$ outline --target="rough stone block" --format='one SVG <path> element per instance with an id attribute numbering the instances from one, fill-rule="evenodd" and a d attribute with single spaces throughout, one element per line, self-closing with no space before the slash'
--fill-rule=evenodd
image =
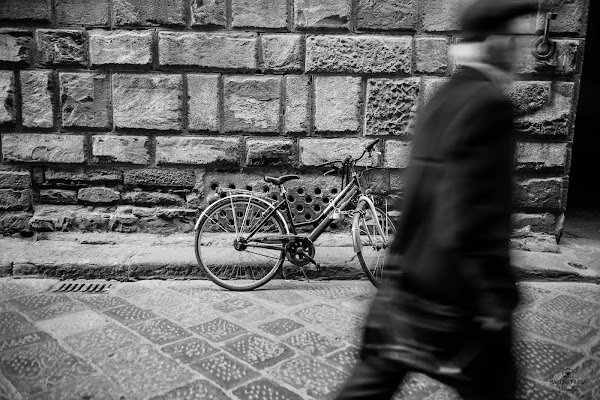
<path id="1" fill-rule="evenodd" d="M 280 125 L 279 120 L 280 114 L 281 76 L 229 76 L 224 79 L 224 129 L 228 132 L 238 131 L 247 132 L 278 132 Z"/>
<path id="2" fill-rule="evenodd" d="M 520 81 L 509 84 L 506 90 L 507 95 L 513 104 L 516 115 L 530 114 L 540 110 L 550 102 L 550 97 L 551 91 L 550 89 L 551 83 L 544 81 Z"/>
<path id="3" fill-rule="evenodd" d="M 182 101 L 182 75 L 175 75 L 114 74 L 113 79 L 113 114 L 116 128 L 133 128 L 167 130 L 177 130 L 181 128 Z"/>
<path id="4" fill-rule="evenodd" d="M 548 60 L 538 60 L 532 55 L 530 51 L 525 51 L 521 52 L 517 64 L 516 72 L 520 74 L 551 74 L 569 76 L 576 72 L 578 55 L 580 44 L 579 40 L 571 39 L 553 39 L 556 43 L 556 50 L 554 55 Z"/>
<path id="5" fill-rule="evenodd" d="M 465 8 L 469 6 L 470 1 L 460 0 L 422 0 L 422 26 L 425 31 L 435 32 L 460 30 L 459 19 L 461 14 Z"/>
<path id="6" fill-rule="evenodd" d="M 51 71 L 44 71 L 40 70 L 30 71 L 21 71 L 22 114 L 23 125 L 27 127 L 50 128 L 54 126 L 52 99 L 52 92 L 53 84 L 51 75 Z"/>
<path id="7" fill-rule="evenodd" d="M 310 94 L 310 77 L 305 75 L 289 75 L 285 77 L 286 92 L 285 107 L 285 132 L 307 132 L 310 125 L 310 108 L 309 104 Z"/>
<path id="8" fill-rule="evenodd" d="M 142 206 L 149 206 L 168 205 L 183 206 L 185 203 L 182 197 L 175 194 L 156 192 L 135 191 L 137 192 L 128 192 L 123 194 L 122 198 L 124 203 Z"/>
<path id="9" fill-rule="evenodd" d="M 365 135 L 406 135 L 411 133 L 414 120 L 419 101 L 420 83 L 420 78 L 394 79 L 369 79 L 367 85 L 367 99 L 365 121 Z"/>
<path id="10" fill-rule="evenodd" d="M 176 25 L 185 25 L 185 0 L 162 0 L 158 1 L 138 0 L 113 0 L 113 10 L 116 25 L 123 26 Z"/>
<path id="11" fill-rule="evenodd" d="M 19 63 L 30 63 L 30 58 L 32 42 L 32 32 L 28 30 L 18 29 L 9 29 L 0 29 L 0 62 Z"/>
<path id="12" fill-rule="evenodd" d="M 246 155 L 246 161 L 247 165 L 260 166 L 286 166 L 294 164 L 294 142 L 290 139 L 248 139 L 246 145 L 247 154 Z"/>
<path id="13" fill-rule="evenodd" d="M 5 162 L 39 162 L 62 163 L 82 163 L 85 161 L 84 146 L 84 135 L 46 134 L 39 134 L 20 133 L 16 134 L 2 134 L 2 151 Z"/>
<path id="14" fill-rule="evenodd" d="M 32 215 L 31 213 L 25 212 L 2 212 L 0 215 L 0 232 L 5 233 L 11 233 L 27 231 L 29 230 L 29 221 Z"/>
<path id="15" fill-rule="evenodd" d="M 287 0 L 237 0 L 232 2 L 231 6 L 232 10 L 232 27 L 238 27 L 267 28 L 287 28 Z"/>
<path id="16" fill-rule="evenodd" d="M 556 220 L 556 215 L 549 213 L 531 214 L 525 213 L 513 213 L 511 220 L 513 229 L 520 229 L 530 225 L 532 231 L 539 231 L 548 232 L 553 230 Z"/>
<path id="17" fill-rule="evenodd" d="M 336 72 L 359 73 L 395 73 L 399 72 L 410 73 L 412 61 L 412 36 L 357 35 L 353 36 L 335 35 L 314 35 L 306 38 L 306 64 L 305 68 L 307 72 Z"/>
<path id="18" fill-rule="evenodd" d="M 213 74 L 190 74 L 187 76 L 188 96 L 188 128 L 192 130 L 199 130 L 218 131 L 219 127 L 219 75 Z"/>
<path id="19" fill-rule="evenodd" d="M 200 165 L 217 163 L 218 164 L 239 164 L 240 141 L 236 138 L 206 137 L 157 137 L 156 159 L 158 164 L 193 164 Z"/>
<path id="20" fill-rule="evenodd" d="M 28 189 L 23 190 L 5 189 L 0 189 L 0 211 L 26 210 L 30 208 L 32 200 L 31 197 L 31 191 Z"/>
<path id="21" fill-rule="evenodd" d="M 268 70 L 279 72 L 299 71 L 302 70 L 303 64 L 302 41 L 302 36 L 294 34 L 266 34 L 261 36 L 263 67 Z"/>
<path id="22" fill-rule="evenodd" d="M 552 84 L 550 101 L 537 111 L 523 115 L 517 118 L 514 125 L 515 131 L 521 133 L 534 136 L 565 137 L 569 134 L 569 128 L 571 125 L 571 113 L 573 98 L 573 83 L 567 82 L 560 83 L 556 82 Z"/>
<path id="23" fill-rule="evenodd" d="M 415 72 L 420 73 L 445 73 L 448 69 L 449 59 L 448 55 L 449 43 L 449 39 L 446 37 L 415 37 L 415 62 L 414 64 Z"/>
<path id="24" fill-rule="evenodd" d="M 40 202 L 48 204 L 77 204 L 77 191 L 72 190 L 56 189 L 41 189 L 40 192 Z"/>
<path id="25" fill-rule="evenodd" d="M 518 142 L 516 149 L 516 168 L 520 170 L 534 170 L 555 169 L 559 168 L 564 170 L 567 158 L 567 143 L 551 143 L 529 142 Z"/>
<path id="26" fill-rule="evenodd" d="M 16 116 L 15 91 L 15 85 L 14 87 L 15 79 L 12 71 L 0 71 L 0 124 L 7 123 L 14 123 Z"/>
<path id="27" fill-rule="evenodd" d="M 105 182 L 123 182 L 123 172 L 116 169 L 85 169 L 81 168 L 73 169 L 74 168 L 64 169 L 54 168 L 50 167 L 45 170 L 44 175 L 44 179 L 49 182 L 56 183 L 69 183 L 73 184 Z"/>
<path id="28" fill-rule="evenodd" d="M 31 184 L 31 174 L 29 171 L 9 170 L 0 170 L 0 188 L 22 189 L 26 189 L 30 188 Z"/>
<path id="29" fill-rule="evenodd" d="M 145 136 L 126 136 L 104 135 L 97 135 L 92 137 L 92 155 L 95 163 L 113 163 L 148 164 L 150 161 L 149 149 L 150 145 L 149 138 Z"/>
<path id="30" fill-rule="evenodd" d="M 30 228 L 37 231 L 68 231 L 72 229 L 76 210 L 80 210 L 82 207 L 57 205 L 41 205 L 35 207 L 34 213 L 29 222 Z"/>
<path id="31" fill-rule="evenodd" d="M 108 26 L 110 22 L 109 13 L 109 0 L 97 0 L 93 1 L 83 0 L 58 0 L 56 3 L 56 9 L 57 21 L 59 25 L 73 25 L 96 26 Z"/>
<path id="32" fill-rule="evenodd" d="M 563 205 L 563 188 L 564 184 L 562 178 L 526 178 L 516 180 L 513 198 L 516 206 L 525 208 L 562 209 Z"/>
<path id="33" fill-rule="evenodd" d="M 371 139 L 346 138 L 340 138 L 338 139 L 300 139 L 299 143 L 300 155 L 300 164 L 303 166 L 313 166 L 330 161 L 341 160 L 348 156 L 358 157 L 365 146 L 371 142 Z M 371 163 L 366 157 L 358 165 L 370 165 Z M 375 150 L 381 148 L 381 144 L 375 146 Z"/>
<path id="34" fill-rule="evenodd" d="M 120 201 L 121 197 L 120 192 L 116 190 L 110 188 L 104 187 L 90 187 L 78 190 L 78 200 L 88 203 L 98 203 L 107 204 L 116 203 Z"/>
<path id="35" fill-rule="evenodd" d="M 184 188 L 192 189 L 196 183 L 196 175 L 193 170 L 171 169 L 162 168 L 160 169 L 138 169 L 125 171 L 124 176 L 125 184 L 136 187 L 161 187 Z"/>
<path id="36" fill-rule="evenodd" d="M 256 70 L 256 48 L 257 34 L 251 33 L 237 32 L 233 33 L 191 32 L 178 32 L 160 31 L 158 51 L 160 66 L 196 66 L 210 68 L 252 70 Z"/>
<path id="37" fill-rule="evenodd" d="M 388 140 L 385 144 L 385 149 L 384 168 L 392 168 L 399 169 L 407 167 L 410 159 L 411 147 L 411 143 L 409 142 Z"/>
<path id="38" fill-rule="evenodd" d="M 343 28 L 348 29 L 351 10 L 351 5 L 349 0 L 294 0 L 294 24 L 297 29 L 326 28 Z"/>
<path id="39" fill-rule="evenodd" d="M 572 33 L 580 35 L 584 35 L 586 31 L 587 14 L 588 14 L 590 0 L 541 0 L 541 10 L 547 10 L 558 14 L 556 20 L 553 20 L 550 25 L 550 32 L 563 33 Z M 545 23 L 545 13 L 539 13 L 537 20 L 537 29 L 543 31 Z"/>
<path id="40" fill-rule="evenodd" d="M 90 52 L 91 65 L 109 65 L 113 64 L 136 65 L 147 65 L 152 63 L 152 52 L 153 32 L 149 30 L 132 31 L 124 30 L 115 30 L 111 31 L 101 30 L 93 30 L 89 32 Z"/>
<path id="41" fill-rule="evenodd" d="M 219 26 L 223 27 L 226 26 L 226 0 L 191 0 L 191 22 L 193 26 Z"/>
<path id="42" fill-rule="evenodd" d="M 87 42 L 85 32 L 80 30 L 55 30 L 37 29 L 36 33 L 37 63 L 42 66 L 71 65 L 77 65 L 86 66 L 88 61 L 87 56 Z"/>
<path id="43" fill-rule="evenodd" d="M 110 106 L 110 82 L 107 74 L 99 73 L 61 73 L 59 78 L 60 82 L 62 125 L 66 127 L 73 126 L 82 127 L 107 128 L 111 126 L 109 118 Z"/>
<path id="44" fill-rule="evenodd" d="M 412 30 L 416 29 L 418 12 L 418 0 L 406 0 L 402 1 L 392 0 L 380 0 L 376 1 L 370 0 L 358 0 L 357 9 L 356 25 L 358 29 L 373 30 Z"/>
<path id="45" fill-rule="evenodd" d="M 360 98 L 361 94 L 361 78 L 357 77 L 331 76 L 317 76 L 315 79 L 315 128 L 319 131 L 333 131 L 337 132 L 350 131 L 355 131 L 359 129 Z"/>
<path id="46" fill-rule="evenodd" d="M 40 21 L 50 22 L 51 18 L 51 0 L 30 0 L 26 1 L 20 0 L 3 0 L 0 4 L 0 20 L 17 20 Z"/>

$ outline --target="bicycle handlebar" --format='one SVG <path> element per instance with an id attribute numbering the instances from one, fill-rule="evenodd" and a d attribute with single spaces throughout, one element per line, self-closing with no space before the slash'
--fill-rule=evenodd
<path id="1" fill-rule="evenodd" d="M 325 166 L 337 163 L 341 163 L 343 165 L 350 163 L 353 159 L 351 156 L 347 156 L 344 160 L 335 160 L 316 165 L 315 167 L 319 168 Z M 354 158 L 354 162 L 359 160 L 363 157 L 366 152 L 371 152 L 376 144 L 380 141 L 379 137 L 366 146 L 365 147 L 361 156 L 355 159 Z M 327 171 L 330 172 L 332 171 Z"/>

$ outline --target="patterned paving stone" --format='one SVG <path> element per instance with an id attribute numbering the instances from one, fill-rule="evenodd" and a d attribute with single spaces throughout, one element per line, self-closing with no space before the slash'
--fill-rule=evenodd
<path id="1" fill-rule="evenodd" d="M 197 302 L 192 301 L 184 303 L 164 306 L 155 308 L 153 311 L 160 316 L 168 318 L 183 327 L 187 328 L 216 318 L 220 315 L 211 307 L 205 304 L 201 304 Z"/>
<path id="2" fill-rule="evenodd" d="M 339 348 L 342 347 L 342 343 L 337 340 L 333 340 L 325 336 L 313 331 L 302 331 L 297 334 L 293 335 L 284 341 L 294 347 L 302 350 L 313 356 L 321 356 L 330 353 Z"/>
<path id="3" fill-rule="evenodd" d="M 190 363 L 218 352 L 219 350 L 210 345 L 208 342 L 198 338 L 192 338 L 177 343 L 162 347 L 162 351 L 163 351 L 169 354 L 174 358 L 186 363 Z"/>
<path id="4" fill-rule="evenodd" d="M 530 379 L 526 378 L 522 378 L 518 380 L 516 394 L 516 398 L 519 400 L 556 400 L 565 399 L 565 395 L 559 391 Z"/>
<path id="5" fill-rule="evenodd" d="M 585 301 L 578 298 L 566 295 L 560 295 L 550 300 L 546 301 L 539 305 L 538 310 L 542 311 L 568 319 L 580 321 L 584 321 L 594 314 L 600 311 L 600 304 Z"/>
<path id="6" fill-rule="evenodd" d="M 247 332 L 245 328 L 220 318 L 215 319 L 189 328 L 190 330 L 215 342 L 223 341 L 229 339 Z"/>
<path id="7" fill-rule="evenodd" d="M 230 389 L 242 383 L 258 376 L 257 372 L 223 353 L 220 353 L 213 356 L 206 358 L 194 363 L 190 364 L 192 367 L 200 372 L 205 376 L 215 382 L 220 386 L 226 389 Z"/>
<path id="8" fill-rule="evenodd" d="M 131 332 L 115 324 L 108 325 L 69 336 L 64 339 L 65 344 L 86 359 L 95 362 L 99 362 L 113 354 L 121 348 L 139 345 L 141 339 Z"/>
<path id="9" fill-rule="evenodd" d="M 0 353 L 19 347 L 48 340 L 52 337 L 45 332 L 41 331 L 36 331 L 34 332 L 24 333 L 6 339 L 0 340 Z"/>
<path id="10" fill-rule="evenodd" d="M 190 381 L 193 377 L 191 372 L 181 366 L 175 361 L 159 353 L 148 344 L 135 347 L 127 347 L 119 349 L 113 356 L 106 359 L 99 365 L 103 372 L 119 384 L 129 398 L 146 398 L 152 395 L 170 390 L 182 382 Z"/>
<path id="11" fill-rule="evenodd" d="M 555 295 L 555 293 L 549 290 L 534 286 L 530 284 L 524 283 L 519 283 L 517 286 L 519 291 L 520 297 L 520 306 L 526 306 L 530 305 L 535 302 Z"/>
<path id="12" fill-rule="evenodd" d="M 571 366 L 577 361 L 581 359 L 583 355 L 553 344 L 533 339 L 526 340 L 518 339 L 514 341 L 513 352 L 517 364 L 521 373 L 533 378 L 547 381 L 563 369 Z"/>
<path id="13" fill-rule="evenodd" d="M 124 300 L 115 296 L 103 294 L 90 294 L 88 295 L 75 295 L 72 297 L 84 303 L 93 308 L 100 310 L 105 310 L 129 304 Z"/>
<path id="14" fill-rule="evenodd" d="M 274 311 L 262 306 L 254 306 L 242 310 L 231 313 L 230 316 L 236 320 L 248 323 L 253 323 L 274 317 L 276 315 L 275 311 Z"/>
<path id="15" fill-rule="evenodd" d="M 25 317 L 20 314 L 16 312 L 9 311 L 0 313 L 0 321 L 3 321 L 0 324 L 0 337 L 5 337 L 19 334 L 36 330 L 33 324 L 30 323 Z"/>
<path id="16" fill-rule="evenodd" d="M 208 381 L 203 380 L 199 380 L 172 390 L 162 395 L 150 398 L 150 400 L 228 400 L 229 398 L 224 392 Z"/>
<path id="17" fill-rule="evenodd" d="M 229 313 L 240 310 L 245 309 L 254 305 L 251 301 L 243 298 L 234 298 L 230 299 L 214 304 L 213 306 L 215 309 L 225 313 Z"/>
<path id="18" fill-rule="evenodd" d="M 348 375 L 336 369 L 309 357 L 305 356 L 301 356 L 284 362 L 271 373 L 277 381 L 282 381 L 298 389 L 305 390 L 308 395 L 318 399 L 328 399 L 333 397 L 339 390 L 344 381 L 348 378 Z"/>
<path id="19" fill-rule="evenodd" d="M 0 372 L 11 381 L 15 388 L 21 392 L 31 395 L 50 389 L 61 384 L 80 380 L 94 373 L 93 368 L 76 357 L 68 353 L 54 341 L 45 341 L 18 348 L 10 352 L 4 353 L 0 360 Z"/>
<path id="20" fill-rule="evenodd" d="M 128 298 L 129 302 L 141 308 L 151 309 L 162 306 L 184 303 L 189 300 L 185 295 L 169 290 L 151 290 L 151 291 L 139 294 Z"/>
<path id="21" fill-rule="evenodd" d="M 148 310 L 142 309 L 132 305 L 123 306 L 111 309 L 104 312 L 107 315 L 125 324 L 131 324 L 153 318 L 158 316 L 152 312 Z"/>
<path id="22" fill-rule="evenodd" d="M 351 346 L 342 350 L 332 354 L 326 357 L 327 362 L 347 372 L 351 372 L 358 360 L 359 356 L 359 348 Z"/>
<path id="23" fill-rule="evenodd" d="M 57 294 L 35 294 L 33 295 L 29 295 L 17 297 L 10 300 L 9 303 L 13 305 L 17 310 L 26 312 L 30 311 L 53 304 L 60 302 L 69 301 L 69 300 L 66 296 Z"/>
<path id="24" fill-rule="evenodd" d="M 136 283 L 119 283 L 116 288 L 112 291 L 112 295 L 116 295 L 121 297 L 125 297 L 125 298 L 137 295 L 151 290 L 150 288 Z"/>
<path id="25" fill-rule="evenodd" d="M 339 335 L 343 338 L 356 338 L 362 330 L 362 320 L 354 314 L 348 311 L 339 309 L 327 304 L 317 304 L 296 312 L 295 315 L 302 320 L 319 327 L 326 332 L 331 332 Z"/>
<path id="26" fill-rule="evenodd" d="M 229 343 L 223 348 L 235 356 L 256 368 L 261 369 L 272 366 L 287 358 L 291 357 L 296 353 L 286 346 L 255 334 L 248 334 Z"/>
<path id="27" fill-rule="evenodd" d="M 427 376 L 422 374 L 412 373 L 408 374 L 399 390 L 395 394 L 393 398 L 395 400 L 422 400 L 435 393 L 441 389 L 441 385 L 437 382 Z"/>
<path id="28" fill-rule="evenodd" d="M 191 336 L 191 333 L 168 320 L 162 318 L 143 322 L 139 324 L 132 326 L 132 328 L 151 341 L 157 344 L 161 345 L 173 342 Z"/>
<path id="29" fill-rule="evenodd" d="M 66 314 L 80 311 L 85 310 L 85 307 L 79 303 L 71 300 L 67 300 L 69 301 L 55 303 L 45 307 L 40 308 L 27 312 L 27 314 L 31 319 L 35 321 L 49 319 Z"/>
<path id="30" fill-rule="evenodd" d="M 309 301 L 302 296 L 292 291 L 288 290 L 261 290 L 250 293 L 251 295 L 263 300 L 279 305 L 283 305 L 289 307 L 294 307 L 305 303 Z"/>
<path id="31" fill-rule="evenodd" d="M 326 286 L 308 286 L 303 288 L 308 293 L 312 295 L 327 299 L 335 299 L 357 297 L 355 296 L 363 295 L 374 296 L 377 290 L 372 286 L 367 285 L 360 283 L 349 283 L 347 284 L 341 284 Z"/>
<path id="32" fill-rule="evenodd" d="M 121 399 L 125 398 L 123 392 L 116 384 L 106 377 L 102 376 L 95 376 L 93 377 L 84 379 L 75 383 L 61 386 L 32 397 L 32 400 L 80 400 L 84 399 L 105 400 Z"/>
<path id="33" fill-rule="evenodd" d="M 280 400 L 302 400 L 302 397 L 295 393 L 267 379 L 261 379 L 243 386 L 233 391 L 234 395 L 241 399 Z"/>
<path id="34" fill-rule="evenodd" d="M 213 287 L 197 286 L 180 285 L 176 286 L 170 287 L 170 289 L 184 294 L 194 299 L 203 303 L 215 303 L 234 298 L 235 295 L 226 291 L 217 289 Z"/>
<path id="35" fill-rule="evenodd" d="M 588 326 L 575 323 L 548 315 L 526 310 L 522 312 L 515 314 L 513 321 L 516 328 L 521 329 L 555 340 L 572 345 L 577 345 L 586 341 L 599 332 Z"/>
<path id="36" fill-rule="evenodd" d="M 22 283 L 7 279 L 2 279 L 0 282 L 0 300 L 4 301 L 13 297 L 21 296 L 23 295 L 30 294 L 34 290 L 30 287 Z"/>
<path id="37" fill-rule="evenodd" d="M 454 390 L 448 387 L 443 387 L 443 388 L 437 391 L 431 395 L 426 398 L 426 400 L 462 400 L 462 397 L 458 395 L 458 393 Z M 396 400 L 396 398 L 393 399 Z"/>
<path id="38" fill-rule="evenodd" d="M 586 359 L 567 375 L 560 379 L 564 382 L 559 382 L 564 390 L 574 395 L 576 399 L 598 399 L 600 392 L 600 361 L 592 359 Z"/>
<path id="39" fill-rule="evenodd" d="M 599 343 L 593 346 L 590 350 L 590 355 L 599 359 L 600 359 L 600 341 Z"/>
<path id="40" fill-rule="evenodd" d="M 281 318 L 258 326 L 258 328 L 267 333 L 277 336 L 283 335 L 293 331 L 300 328 L 305 326 L 297 322 L 288 318 Z"/>
<path id="41" fill-rule="evenodd" d="M 576 295 L 580 297 L 585 300 L 600 303 L 600 286 L 594 284 L 576 283 L 567 284 L 563 283 L 557 286 L 559 290 L 568 293 Z"/>
<path id="42" fill-rule="evenodd" d="M 87 309 L 79 312 L 72 313 L 55 318 L 46 320 L 38 321 L 37 326 L 46 331 L 56 338 L 63 338 L 67 336 L 82 332 L 103 326 L 108 325 L 110 322 L 109 318 L 92 310 Z"/>
<path id="43" fill-rule="evenodd" d="M 4 376 L 0 374 L 0 399 L 5 400 L 22 400 L 23 398 L 14 387 L 9 380 L 4 377 Z"/>

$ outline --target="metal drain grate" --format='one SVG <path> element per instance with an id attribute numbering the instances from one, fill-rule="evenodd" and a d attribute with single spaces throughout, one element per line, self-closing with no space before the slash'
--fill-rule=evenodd
<path id="1" fill-rule="evenodd" d="M 113 283 L 99 282 L 81 282 L 73 281 L 71 282 L 60 282 L 51 287 L 49 291 L 54 292 L 66 292 L 89 293 L 108 293 L 111 288 L 113 287 Z"/>

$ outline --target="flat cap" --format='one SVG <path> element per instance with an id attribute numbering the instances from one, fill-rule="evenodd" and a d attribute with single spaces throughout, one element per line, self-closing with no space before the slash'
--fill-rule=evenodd
<path id="1" fill-rule="evenodd" d="M 467 7 L 461 16 L 460 23 L 465 41 L 469 41 L 482 40 L 489 35 L 500 31 L 505 27 L 508 22 L 517 17 L 537 11 L 537 1 L 533 0 L 476 0 L 468 7 Z"/>

